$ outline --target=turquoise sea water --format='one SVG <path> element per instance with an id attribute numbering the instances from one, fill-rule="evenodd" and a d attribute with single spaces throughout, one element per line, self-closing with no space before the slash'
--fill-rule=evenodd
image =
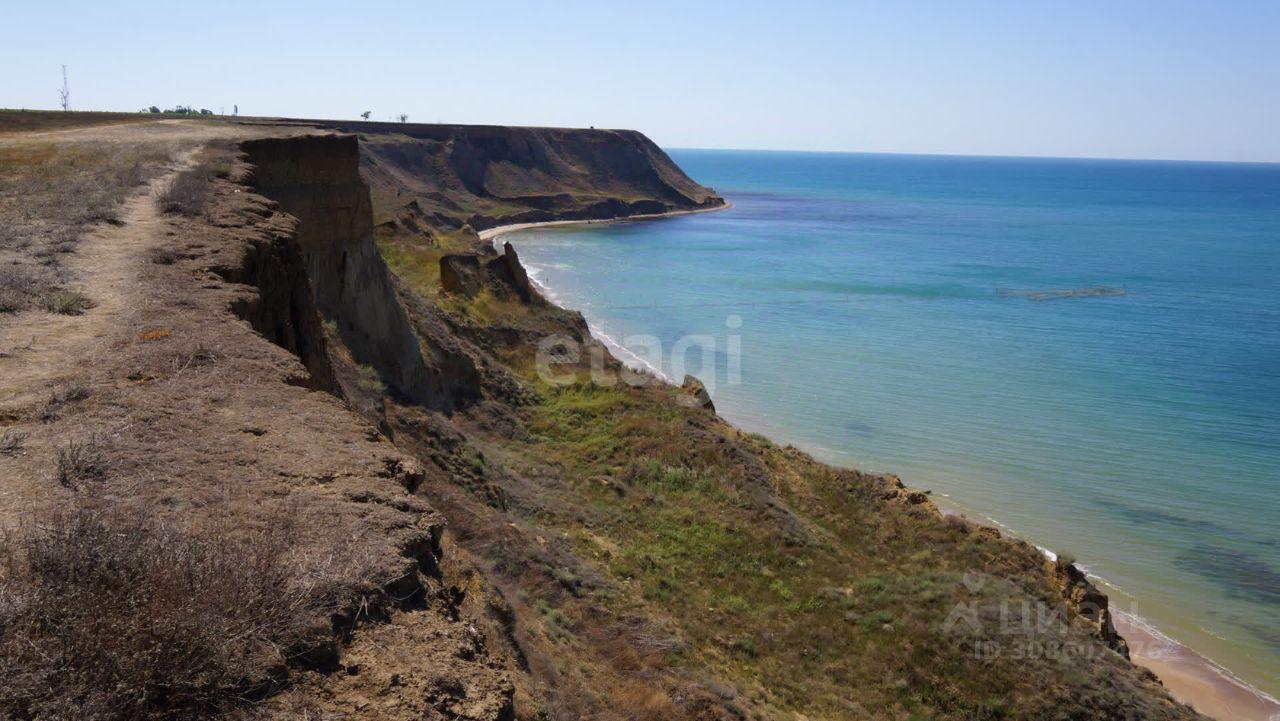
<path id="1" fill-rule="evenodd" d="M 698 367 L 696 351 L 688 354 L 687 370 L 713 382 L 716 406 L 729 421 L 798 445 L 831 462 L 893 472 L 1050 549 L 1069 552 L 1112 587 L 1113 602 L 1273 695 L 1280 695 L 1280 232 L 1280 165 L 705 151 L 675 151 L 672 156 L 690 175 L 733 201 L 731 210 L 653 222 L 536 230 L 505 236 L 559 303 L 582 310 L 596 331 L 624 345 L 649 347 L 641 336 L 655 336 L 667 351 L 661 370 L 672 373 L 670 350 L 680 337 L 701 333 L 716 338 L 716 369 Z M 997 291 L 1077 288 L 1102 284 L 1123 288 L 1126 295 L 1035 301 Z M 732 334 L 741 342 L 739 383 L 727 347 Z"/>

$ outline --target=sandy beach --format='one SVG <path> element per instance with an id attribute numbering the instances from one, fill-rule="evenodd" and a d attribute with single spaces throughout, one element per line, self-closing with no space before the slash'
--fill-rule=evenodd
<path id="1" fill-rule="evenodd" d="M 1132 662 L 1154 672 L 1175 699 L 1218 721 L 1280 721 L 1280 702 L 1237 678 L 1211 661 L 1178 642 L 1162 634 L 1144 619 L 1114 609 L 1115 601 L 1113 597 L 1113 620 L 1117 631 L 1128 643 Z M 957 504 L 948 498 L 933 496 L 942 513 L 958 515 L 985 525 L 996 525 L 987 518 Z M 1092 578 L 1105 592 L 1112 593 L 1103 580 Z M 1010 533 L 1009 529 L 1000 527 L 1001 533 Z"/>
<path id="2" fill-rule="evenodd" d="M 1280 702 L 1268 697 L 1231 676 L 1208 660 L 1184 646 L 1153 631 L 1140 620 L 1122 612 L 1114 616 L 1117 631 L 1129 642 L 1133 662 L 1151 670 L 1159 677 L 1175 698 L 1220 721 L 1275 721 L 1280 718 Z"/>
<path id="3" fill-rule="evenodd" d="M 670 211 L 663 213 L 636 215 L 623 218 L 568 220 L 521 223 L 502 225 L 479 231 L 477 235 L 482 240 L 490 241 L 508 233 L 535 228 L 555 227 L 581 225 L 597 225 L 623 223 L 634 221 L 654 220 L 694 214 L 728 210 L 734 205 L 727 201 L 722 205 L 712 207 Z"/>

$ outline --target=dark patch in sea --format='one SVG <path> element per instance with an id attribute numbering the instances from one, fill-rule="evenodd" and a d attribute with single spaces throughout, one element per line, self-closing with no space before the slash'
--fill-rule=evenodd
<path id="1" fill-rule="evenodd" d="M 1160 525 L 1184 530 L 1197 531 L 1222 538 L 1236 540 L 1270 548 L 1280 546 L 1280 541 L 1256 536 L 1244 531 L 1227 527 L 1211 521 L 1183 516 L 1161 510 L 1136 507 L 1113 501 L 1105 501 L 1100 504 L 1128 520 L 1139 525 Z"/>
<path id="2" fill-rule="evenodd" d="M 1209 544 L 1198 544 L 1179 555 L 1177 560 L 1182 566 L 1219 585 L 1231 596 L 1270 606 L 1280 606 L 1280 575 L 1266 561 L 1248 553 Z"/>
<path id="3" fill-rule="evenodd" d="M 1274 655 L 1280 657 L 1280 629 L 1265 626 L 1259 623 L 1246 621 L 1235 618 L 1229 619 L 1231 620 L 1265 644 L 1270 652 Z"/>
<path id="4" fill-rule="evenodd" d="M 925 217 L 920 207 L 915 204 L 859 201 L 837 198 L 808 197 L 791 193 L 777 193 L 753 191 L 742 192 L 730 191 L 727 195 L 734 204 L 733 216 L 726 216 L 723 220 L 775 220 L 792 224 L 796 218 L 803 218 L 806 227 L 829 226 L 845 232 L 852 227 L 892 225 Z"/>
<path id="5" fill-rule="evenodd" d="M 956 284 L 885 284 L 833 281 L 810 279 L 796 280 L 783 278 L 777 279 L 754 280 L 742 283 L 741 287 L 749 289 L 800 291 L 817 294 L 852 296 L 882 296 L 929 300 L 949 299 L 987 300 L 992 297 L 982 289 Z"/>
<path id="6" fill-rule="evenodd" d="M 869 425 L 860 421 L 850 420 L 842 424 L 843 427 L 852 437 L 862 439 L 871 439 L 874 433 L 873 428 Z"/>

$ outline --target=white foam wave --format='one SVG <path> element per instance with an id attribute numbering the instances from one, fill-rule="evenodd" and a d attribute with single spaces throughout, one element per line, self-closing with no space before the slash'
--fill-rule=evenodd
<path id="1" fill-rule="evenodd" d="M 593 324 L 588 320 L 588 328 L 592 335 L 603 343 L 615 357 L 632 369 L 650 373 L 670 384 L 676 384 L 676 380 L 641 356 L 632 351 Z"/>
<path id="2" fill-rule="evenodd" d="M 676 384 L 676 380 L 641 356 L 628 348 L 588 319 L 588 329 L 592 336 L 605 345 L 617 359 L 632 369 L 651 374 L 667 383 Z M 526 270 L 530 280 L 547 300 L 563 307 L 581 311 L 581 308 L 574 308 L 569 304 L 560 302 L 561 298 L 541 277 L 547 268 L 535 265 L 525 264 Z M 550 268 L 559 269 L 554 264 Z"/>
<path id="3" fill-rule="evenodd" d="M 542 279 L 542 275 L 546 269 L 535 265 L 525 264 L 527 274 L 532 284 L 537 287 L 541 295 L 549 301 L 558 305 L 560 304 L 555 302 L 559 299 L 559 295 L 548 285 Z"/>
<path id="4" fill-rule="evenodd" d="M 1165 649 L 1196 658 L 1215 673 L 1228 681 L 1245 689 L 1250 693 L 1270 703 L 1280 704 L 1280 700 L 1246 681 L 1205 655 L 1194 650 L 1163 632 L 1146 619 L 1138 615 L 1114 608 L 1114 614 L 1140 629 L 1145 633 L 1156 639 Z M 1200 626 L 1200 630 L 1210 635 L 1223 640 L 1229 640 L 1204 628 Z"/>

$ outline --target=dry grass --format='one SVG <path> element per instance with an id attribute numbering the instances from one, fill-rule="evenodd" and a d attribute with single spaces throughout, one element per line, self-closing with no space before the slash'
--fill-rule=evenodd
<path id="1" fill-rule="evenodd" d="M 160 195 L 159 202 L 162 213 L 192 217 L 200 217 L 204 216 L 212 196 L 212 187 L 213 169 L 209 164 L 203 164 L 191 170 L 178 174 L 166 190 Z"/>
<path id="2" fill-rule="evenodd" d="M 0 110 L 0 132 L 56 131 L 95 125 L 141 122 L 154 120 L 153 116 L 136 113 L 90 112 L 79 111 L 73 112 L 30 110 Z"/>
<path id="3" fill-rule="evenodd" d="M 148 250 L 148 258 L 152 263 L 160 265 L 171 265 L 178 261 L 182 256 L 177 250 L 167 247 L 157 247 Z"/>
<path id="4" fill-rule="evenodd" d="M 17 135 L 0 138 L 0 268 L 0 313 L 39 307 L 51 308 L 51 312 L 82 312 L 85 306 L 60 288 L 65 281 L 64 258 L 77 250 L 79 240 L 94 224 L 120 224 L 120 206 L 138 187 L 156 175 L 171 158 L 177 146 L 168 142 L 110 142 L 103 140 L 50 140 Z"/>
<path id="5" fill-rule="evenodd" d="M 282 683 L 289 662 L 332 643 L 327 617 L 338 608 L 339 597 L 313 559 L 298 556 L 287 534 L 267 531 L 191 531 L 151 520 L 153 510 L 82 505 L 75 509 L 7 535 L 0 549 L 0 714 L 6 718 L 34 719 L 89 718 L 104 721 L 146 719 L 192 719 L 239 707 Z"/>
<path id="6" fill-rule="evenodd" d="M 68 290 L 47 290 L 39 296 L 39 307 L 51 313 L 65 315 L 80 315 L 95 306 L 94 302 L 82 293 Z"/>
<path id="7" fill-rule="evenodd" d="M 52 422 L 60 418 L 63 410 L 67 405 L 87 399 L 91 395 L 89 387 L 81 383 L 73 383 L 53 391 L 37 413 L 38 420 L 45 423 Z"/>
<path id="8" fill-rule="evenodd" d="M 22 310 L 30 306 L 38 291 L 38 283 L 33 272 L 19 267 L 0 268 L 0 313 L 14 312 Z"/>

